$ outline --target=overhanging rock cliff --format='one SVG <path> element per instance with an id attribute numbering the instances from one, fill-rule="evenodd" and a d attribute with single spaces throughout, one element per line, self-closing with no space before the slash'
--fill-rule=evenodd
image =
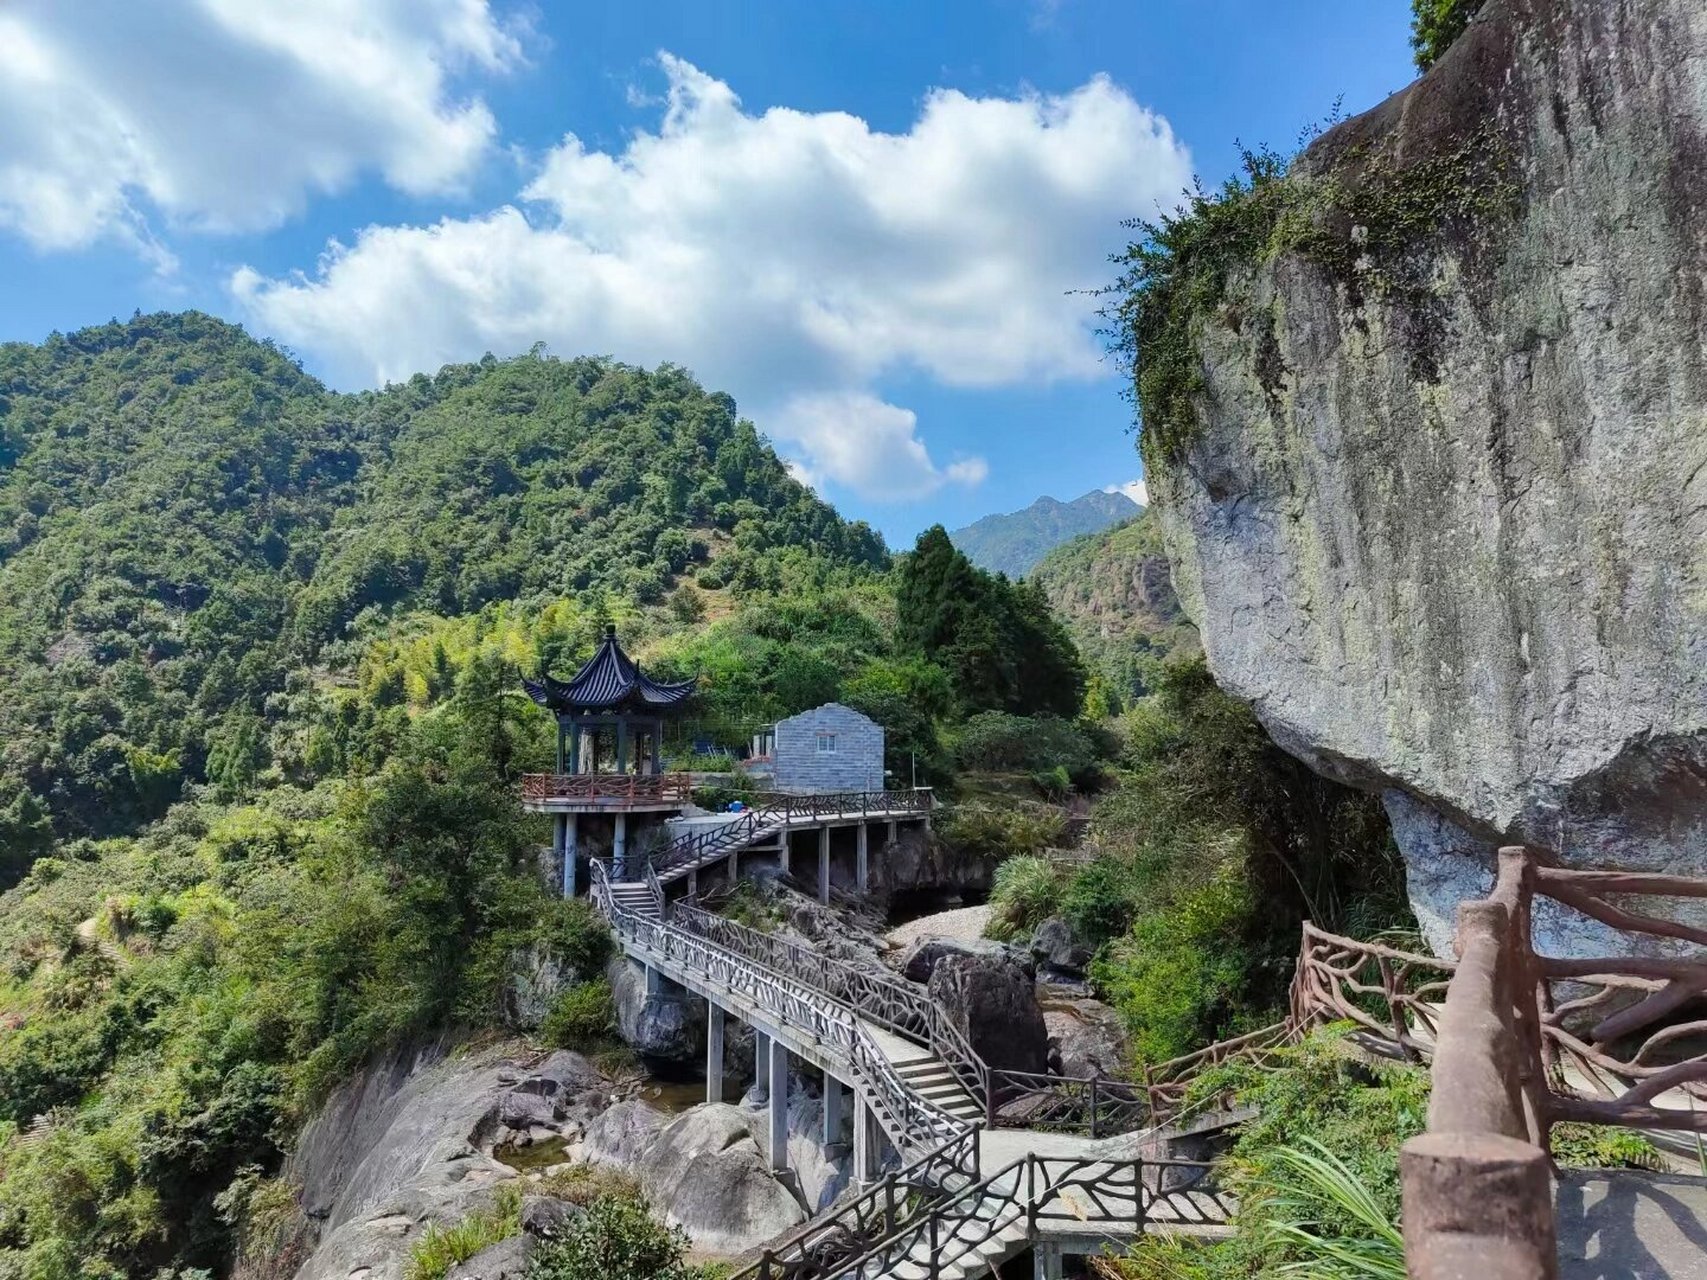
<path id="1" fill-rule="evenodd" d="M 1221 684 L 1253 703 L 1277 740 L 1325 772 L 1384 794 L 1407 865 L 1413 901 L 1435 948 L 1449 946 L 1454 904 L 1487 888 L 1494 844 L 1513 838 L 1556 850 L 1566 864 L 1700 871 L 1707 866 L 1707 7 L 1696 0 L 1490 0 L 1458 45 L 1412 87 L 1318 139 L 1286 181 L 1293 210 L 1191 326 L 1197 369 L 1188 412 L 1156 431 L 1146 402 L 1146 451 L 1178 588 Z M 1585 920 L 1543 919 L 1546 948 L 1580 955 L 1609 945 Z"/>

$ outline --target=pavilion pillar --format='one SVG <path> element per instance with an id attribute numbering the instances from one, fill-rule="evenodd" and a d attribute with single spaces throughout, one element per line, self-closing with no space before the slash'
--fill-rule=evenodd
<path id="1" fill-rule="evenodd" d="M 619 879 L 627 879 L 627 813 L 617 812 L 614 819 L 614 836 L 612 854 L 612 861 L 617 870 Z"/>
<path id="2" fill-rule="evenodd" d="M 568 773 L 577 774 L 581 772 L 581 731 L 579 725 L 571 720 L 567 728 L 569 746 L 568 765 Z M 564 728 L 560 720 L 560 760 L 562 755 L 561 746 L 564 732 Z"/>
<path id="3" fill-rule="evenodd" d="M 768 1152 L 770 1168 L 778 1173 L 787 1167 L 788 1052 L 786 1046 L 773 1038 L 769 1041 L 769 1093 Z"/>
<path id="4" fill-rule="evenodd" d="M 822 1113 L 823 1123 L 822 1143 L 826 1148 L 842 1142 L 844 1099 L 843 1086 L 837 1078 L 827 1072 L 823 1076 Z"/>
<path id="5" fill-rule="evenodd" d="M 661 717 L 655 721 L 653 745 L 652 771 L 653 775 L 661 775 L 665 772 L 662 747 L 664 735 L 665 723 Z"/>
<path id="6" fill-rule="evenodd" d="M 861 820 L 857 828 L 856 865 L 856 888 L 862 894 L 867 891 L 869 882 L 869 824 Z"/>
<path id="7" fill-rule="evenodd" d="M 620 717 L 617 722 L 617 730 L 616 735 L 617 741 L 616 752 L 617 766 L 616 771 L 620 774 L 628 773 L 630 745 L 630 738 L 627 720 Z"/>
<path id="8" fill-rule="evenodd" d="M 707 1054 L 706 1071 L 707 1089 L 706 1102 L 720 1104 L 723 1100 L 723 1087 L 725 1032 L 725 1011 L 713 1001 L 707 1001 Z"/>
<path id="9" fill-rule="evenodd" d="M 820 827 L 818 881 L 818 894 L 821 903 L 828 905 L 830 896 L 830 874 L 831 828 L 827 825 Z"/>

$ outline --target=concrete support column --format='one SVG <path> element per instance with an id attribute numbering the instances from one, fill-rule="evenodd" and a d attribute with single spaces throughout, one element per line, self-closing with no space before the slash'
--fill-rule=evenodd
<path id="1" fill-rule="evenodd" d="M 729 886 L 733 887 L 738 881 L 738 850 L 731 852 L 728 859 L 727 876 Z"/>
<path id="2" fill-rule="evenodd" d="M 1059 1244 L 1045 1242 L 1040 1240 L 1034 1246 L 1034 1280 L 1062 1280 L 1063 1268 L 1062 1264 L 1063 1254 Z"/>
<path id="3" fill-rule="evenodd" d="M 869 1186 L 879 1179 L 879 1157 L 881 1137 L 874 1113 L 864 1100 L 855 1095 L 853 1176 L 861 1186 Z"/>
<path id="4" fill-rule="evenodd" d="M 578 814 L 559 815 L 563 877 L 563 893 L 566 898 L 573 898 L 578 891 Z"/>
<path id="5" fill-rule="evenodd" d="M 769 1045 L 769 1097 L 768 1152 L 770 1168 L 778 1173 L 787 1167 L 788 1051 L 785 1045 L 773 1039 Z"/>
<path id="6" fill-rule="evenodd" d="M 687 891 L 690 898 L 697 898 L 698 894 L 698 889 L 697 876 L 698 868 L 694 867 L 689 871 L 687 879 L 688 887 Z"/>
<path id="7" fill-rule="evenodd" d="M 867 892 L 869 883 L 869 824 L 863 821 L 857 826 L 856 877 L 856 888 L 861 893 Z"/>
<path id="8" fill-rule="evenodd" d="M 771 1041 L 769 1036 L 755 1028 L 754 1035 L 754 1052 L 755 1076 L 752 1091 L 755 1100 L 762 1103 L 768 1098 L 768 1078 L 767 1067 Z"/>
<path id="9" fill-rule="evenodd" d="M 791 873 L 791 832 L 785 827 L 779 835 L 779 868 L 784 877 Z"/>
<path id="10" fill-rule="evenodd" d="M 820 829 L 818 880 L 818 895 L 821 903 L 828 905 L 830 896 L 830 868 L 831 828 L 826 825 Z"/>
<path id="11" fill-rule="evenodd" d="M 714 1002 L 708 1001 L 706 1081 L 707 1079 L 707 1102 L 718 1103 L 723 1101 L 724 1045 L 725 1041 L 725 1011 Z"/>
<path id="12" fill-rule="evenodd" d="M 619 879 L 628 880 L 627 853 L 627 814 L 619 812 L 614 818 L 615 829 L 612 854 L 612 860 Z"/>
<path id="13" fill-rule="evenodd" d="M 842 1143 L 844 1100 L 844 1090 L 841 1082 L 827 1072 L 823 1078 L 823 1097 L 822 1101 L 823 1123 L 822 1141 L 827 1148 Z"/>
<path id="14" fill-rule="evenodd" d="M 888 833 L 887 840 L 889 844 L 893 845 L 896 841 L 898 837 L 898 822 L 894 819 L 890 819 L 888 823 Z"/>
<path id="15" fill-rule="evenodd" d="M 646 980 L 645 987 L 647 995 L 659 994 L 663 991 L 664 978 L 660 971 L 650 965 L 644 966 Z"/>

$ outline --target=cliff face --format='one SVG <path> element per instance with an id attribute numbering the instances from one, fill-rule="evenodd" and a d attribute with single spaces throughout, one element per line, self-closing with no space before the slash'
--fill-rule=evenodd
<path id="1" fill-rule="evenodd" d="M 1512 838 L 1555 849 L 1567 864 L 1702 871 L 1707 865 L 1707 12 L 1696 0 L 1490 0 L 1467 34 L 1420 82 L 1318 140 L 1288 180 L 1325 192 L 1312 210 L 1315 245 L 1272 252 L 1232 277 L 1220 308 L 1193 330 L 1203 379 L 1190 438 L 1150 482 L 1161 509 L 1177 587 L 1222 685 L 1253 703 L 1276 739 L 1326 772 L 1384 793 L 1410 875 L 1413 900 L 1436 949 L 1449 946 L 1453 905 L 1486 889 L 1493 844 Z M 1551 948 L 1580 953 L 1606 945 L 1584 921 L 1545 919 Z M 1406 183 L 1435 190 L 1430 202 L 1407 199 Z M 1444 214 L 1421 226 L 1418 207 Z"/>

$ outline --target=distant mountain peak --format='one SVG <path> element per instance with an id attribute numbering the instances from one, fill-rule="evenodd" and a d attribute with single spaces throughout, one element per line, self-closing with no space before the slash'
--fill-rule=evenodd
<path id="1" fill-rule="evenodd" d="M 1021 511 L 989 515 L 949 535 L 952 541 L 975 565 L 1016 578 L 1026 576 L 1051 549 L 1085 534 L 1097 532 L 1135 516 L 1144 509 L 1122 490 L 1094 490 L 1066 503 L 1051 496 L 1043 496 Z"/>

